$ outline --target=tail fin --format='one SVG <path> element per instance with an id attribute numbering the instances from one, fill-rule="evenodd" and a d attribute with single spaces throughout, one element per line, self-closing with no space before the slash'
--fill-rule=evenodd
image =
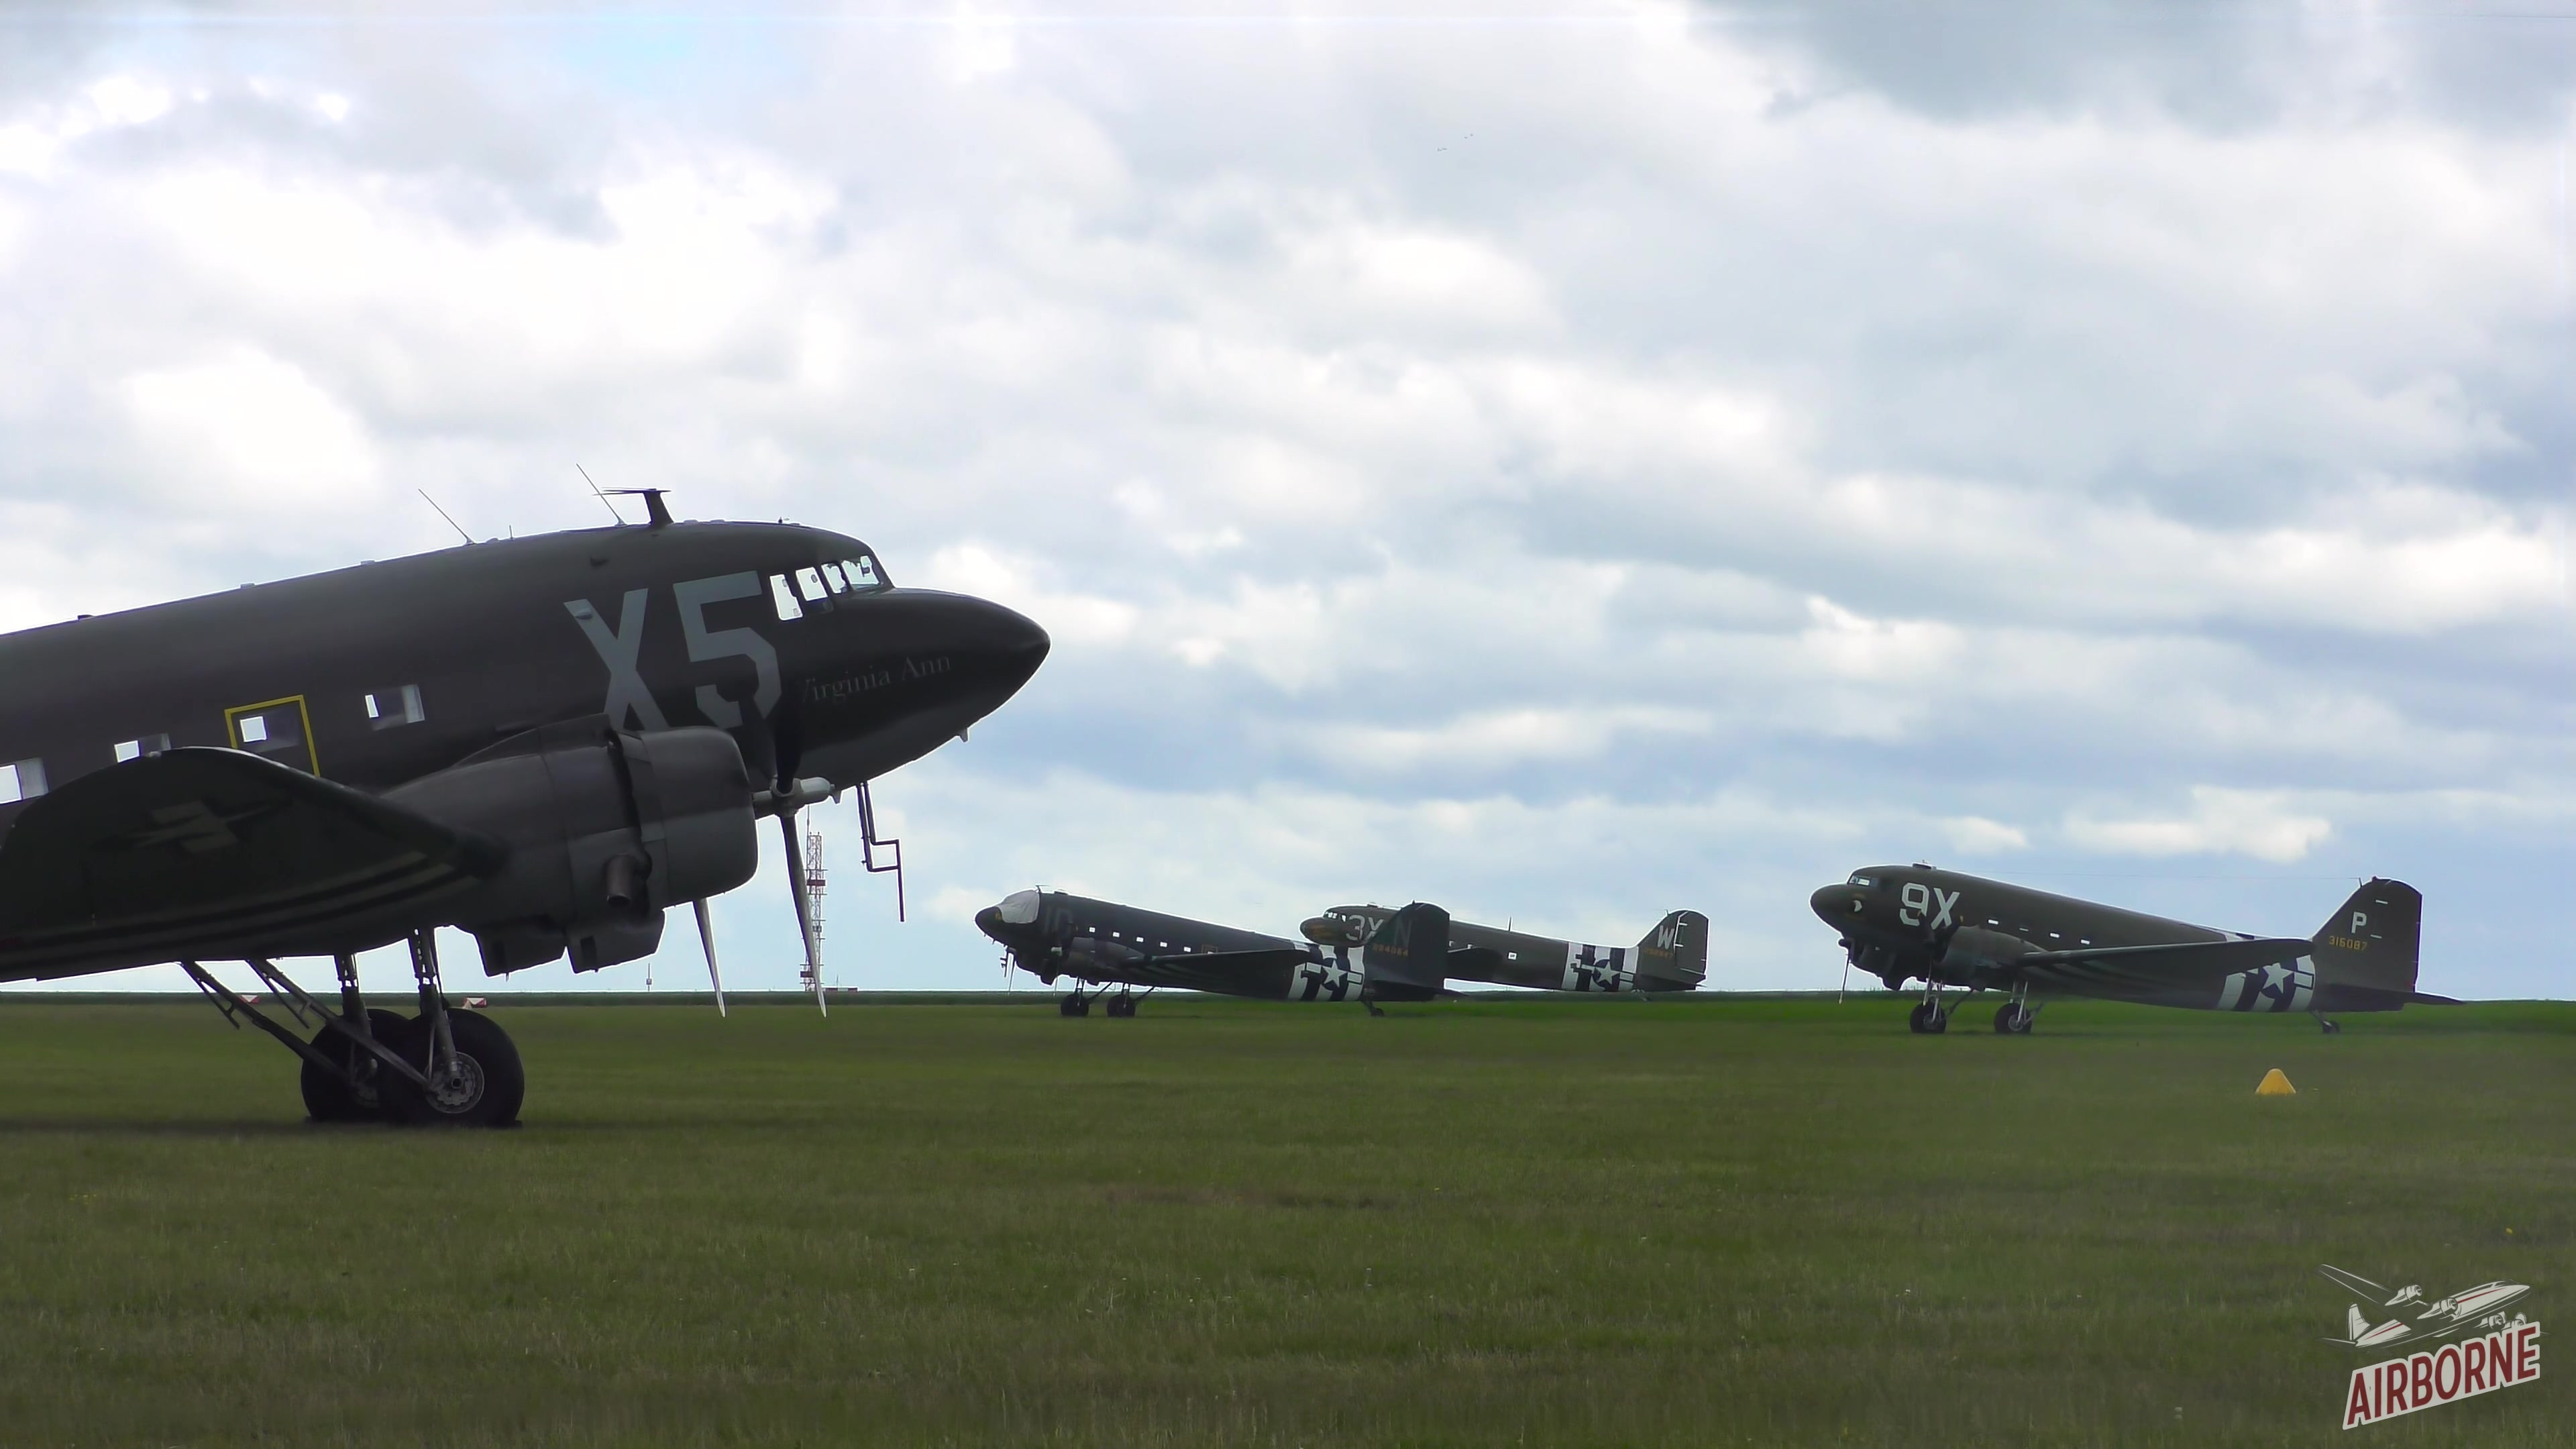
<path id="1" fill-rule="evenodd" d="M 1445 988 L 1449 922 L 1448 912 L 1437 906 L 1416 902 L 1388 916 L 1368 939 L 1360 954 L 1370 990 L 1386 999 L 1403 999 L 1420 995 L 1435 995 Z"/>
<path id="2" fill-rule="evenodd" d="M 2357 1305 L 2348 1305 L 2348 1338 L 2357 1344 L 2369 1330 L 2370 1325 Z"/>
<path id="3" fill-rule="evenodd" d="M 1640 987 L 1651 990 L 1695 989 L 1705 977 L 1709 919 L 1697 911 L 1679 910 L 1667 914 L 1637 945 L 1635 956 Z"/>
<path id="4" fill-rule="evenodd" d="M 2362 885 L 2312 938 L 2318 985 L 2403 999 L 2413 995 L 2417 978 L 2422 900 L 2420 893 L 2402 882 L 2375 878 Z"/>

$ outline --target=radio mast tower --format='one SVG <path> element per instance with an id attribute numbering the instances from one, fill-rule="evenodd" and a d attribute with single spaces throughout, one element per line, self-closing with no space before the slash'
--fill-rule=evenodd
<path id="1" fill-rule="evenodd" d="M 803 990 L 819 993 L 822 987 L 821 978 L 824 931 L 824 900 L 826 880 L 822 832 L 818 828 L 809 830 L 801 889 L 805 892 L 813 943 L 811 969 L 800 964 L 799 973 Z"/>

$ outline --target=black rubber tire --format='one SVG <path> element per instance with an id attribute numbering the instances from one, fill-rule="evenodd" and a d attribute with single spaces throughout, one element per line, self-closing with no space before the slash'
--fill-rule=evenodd
<path id="1" fill-rule="evenodd" d="M 475 1083 L 473 1092 L 460 1100 L 438 1098 L 405 1079 L 389 1074 L 385 1078 L 385 1097 L 398 1121 L 417 1126 L 504 1127 L 516 1125 L 525 1094 L 524 1070 L 515 1045 L 498 1024 L 477 1012 L 452 1008 L 446 1012 L 458 1056 Z M 404 1020 L 396 1048 L 408 1062 L 425 1067 L 431 1056 L 428 1024 L 416 1018 Z"/>
<path id="2" fill-rule="evenodd" d="M 1060 1015 L 1068 1018 L 1089 1016 L 1090 1002 L 1089 997 L 1077 992 L 1067 994 L 1060 1002 Z"/>
<path id="3" fill-rule="evenodd" d="M 1123 995 L 1112 999 L 1107 1003 L 1106 1014 L 1114 1018 L 1132 1018 L 1136 1013 L 1136 1004 L 1133 998 Z"/>
<path id="4" fill-rule="evenodd" d="M 312 1122 L 331 1123 L 390 1120 L 379 1090 L 371 1085 L 363 1094 L 353 1094 L 347 1083 L 307 1061 L 301 1063 L 301 1090 Z M 327 1026 L 318 1028 L 311 1044 L 334 1061 L 357 1064 L 354 1074 L 371 1081 L 382 1069 L 373 1057 Z M 370 1008 L 367 1014 L 371 1033 L 383 1041 L 395 1041 L 408 1020 L 390 1009 Z"/>
<path id="5" fill-rule="evenodd" d="M 1908 1023 L 1910 1031 L 1916 1034 L 1931 1034 L 1936 1028 L 1931 1024 L 1934 1010 L 1927 1004 L 1917 1004 L 1909 1014 Z"/>

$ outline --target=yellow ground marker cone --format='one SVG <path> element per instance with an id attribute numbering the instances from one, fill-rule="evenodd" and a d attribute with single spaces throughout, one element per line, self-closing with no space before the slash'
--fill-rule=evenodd
<path id="1" fill-rule="evenodd" d="M 2269 1070 L 2257 1088 L 2257 1096 L 2280 1096 L 2295 1095 L 2295 1089 L 2282 1071 L 2277 1067 Z"/>

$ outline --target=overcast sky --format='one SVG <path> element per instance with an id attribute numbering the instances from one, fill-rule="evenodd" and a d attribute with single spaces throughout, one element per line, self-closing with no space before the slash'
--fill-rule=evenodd
<path id="1" fill-rule="evenodd" d="M 1832 988 L 1842 961 L 1805 895 L 1864 863 L 1919 859 L 2265 934 L 2313 931 L 2360 875 L 2397 875 L 2427 892 L 2425 990 L 2566 996 L 2576 793 L 2568 540 L 2576 431 L 2568 161 L 2576 120 L 2576 7 L 1636 4 L 1208 10 L 935 8 L 857 19 L 628 18 L 601 11 L 333 22 L 266 10 L 0 16 L 0 627 L 22 627 L 453 543 L 424 488 L 479 537 L 605 523 L 582 481 L 667 488 L 684 517 L 790 518 L 867 538 L 897 580 L 995 596 L 1051 630 L 1053 658 L 974 738 L 879 782 L 910 859 L 911 924 L 856 866 L 855 812 L 832 812 L 831 974 L 855 986 L 1000 985 L 971 911 L 1037 881 L 1272 931 L 1342 901 L 1434 899 L 1460 915 L 1623 944 L 1681 905 L 1713 916 L 1711 985 Z M 791 984 L 795 935 L 776 863 L 716 910 L 733 983 Z M 684 919 L 654 969 L 657 984 L 703 980 Z"/>

